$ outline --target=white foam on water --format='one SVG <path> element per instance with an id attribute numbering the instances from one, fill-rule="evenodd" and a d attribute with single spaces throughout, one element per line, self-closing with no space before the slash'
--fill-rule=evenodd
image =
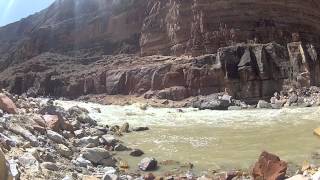
<path id="1" fill-rule="evenodd" d="M 129 123 L 131 127 L 142 126 L 150 126 L 152 130 L 143 132 L 135 133 L 122 137 L 129 147 L 143 149 L 147 154 L 163 160 L 171 159 L 181 161 L 187 160 L 194 163 L 202 168 L 213 167 L 219 165 L 229 165 L 237 167 L 249 167 L 256 159 L 262 150 L 267 150 L 279 155 L 282 158 L 299 164 L 308 158 L 313 151 L 319 148 L 319 138 L 313 135 L 313 129 L 320 125 L 320 107 L 302 108 L 264 109 L 260 109 L 227 111 L 199 110 L 192 108 L 182 108 L 180 113 L 178 109 L 170 108 L 157 108 L 149 107 L 145 110 L 140 109 L 140 104 L 135 104 L 126 106 L 104 105 L 71 101 L 56 101 L 60 105 L 67 109 L 75 105 L 86 108 L 90 112 L 90 116 L 102 124 L 115 125 L 122 125 L 125 121 Z M 137 159 L 129 159 L 132 164 L 138 164 Z M 101 111 L 101 113 L 96 112 L 98 107 Z"/>
<path id="2" fill-rule="evenodd" d="M 99 123 L 112 125 L 127 122 L 134 126 L 173 126 L 177 127 L 190 126 L 204 124 L 208 126 L 223 127 L 231 126 L 234 128 L 244 128 L 247 126 L 260 126 L 280 122 L 284 122 L 298 124 L 302 121 L 314 119 L 320 115 L 320 107 L 304 108 L 296 108 L 292 109 L 288 108 L 278 109 L 261 109 L 245 110 L 225 111 L 203 110 L 202 111 L 192 108 L 182 108 L 182 112 L 178 112 L 178 109 L 172 108 L 157 108 L 149 107 L 145 110 L 140 109 L 140 105 L 136 104 L 126 106 L 108 105 L 102 105 L 93 103 L 89 103 L 70 101 L 56 101 L 58 104 L 67 109 L 76 105 L 88 109 L 91 117 L 98 121 Z M 96 112 L 98 107 L 101 111 L 101 113 Z M 293 118 L 297 116 L 300 118 Z"/>

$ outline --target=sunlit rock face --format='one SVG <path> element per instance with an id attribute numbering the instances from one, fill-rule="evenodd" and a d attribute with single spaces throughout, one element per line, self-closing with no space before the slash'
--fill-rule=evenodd
<path id="1" fill-rule="evenodd" d="M 320 2 L 312 0 L 303 1 L 297 0 L 271 0 L 267 1 L 261 0 L 173 0 L 169 1 L 153 0 L 149 5 L 149 15 L 145 20 L 143 25 L 141 39 L 141 53 L 146 55 L 158 53 L 171 54 L 190 54 L 197 55 L 207 53 L 215 53 L 219 47 L 229 46 L 235 43 L 244 42 L 269 43 L 274 41 L 283 44 L 294 41 L 319 42 L 320 16 Z"/>
<path id="2" fill-rule="evenodd" d="M 76 55 L 89 54 L 87 55 L 122 53 L 135 53 L 139 51 L 139 36 L 144 16 L 144 6 L 139 1 L 135 1 L 135 4 L 130 3 L 130 8 L 120 6 L 118 1 L 110 0 L 57 0 L 48 8 L 38 13 L 13 24 L 0 28 L 0 52 L 1 56 L 0 65 L 1 70 L 12 64 L 19 63 L 29 59 L 44 52 L 56 52 Z"/>
<path id="3" fill-rule="evenodd" d="M 13 24 L 0 28 L 0 86 L 8 88 L 15 93 L 29 92 L 34 95 L 48 95 L 76 97 L 86 94 L 108 94 L 141 95 L 152 92 L 163 98 L 178 100 L 192 96 L 205 95 L 228 90 L 231 95 L 243 99 L 253 99 L 266 98 L 290 84 L 302 86 L 320 85 L 319 43 L 320 39 L 320 2 L 310 0 L 202 0 L 58 0 L 47 9 Z M 134 54 L 120 56 L 117 54 Z"/>

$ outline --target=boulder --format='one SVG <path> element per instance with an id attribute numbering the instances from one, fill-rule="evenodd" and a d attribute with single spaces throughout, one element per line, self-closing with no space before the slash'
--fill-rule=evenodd
<path id="1" fill-rule="evenodd" d="M 126 151 L 130 149 L 122 144 L 118 144 L 114 147 L 114 151 Z"/>
<path id="2" fill-rule="evenodd" d="M 291 105 L 298 102 L 298 95 L 296 93 L 292 93 L 289 97 L 288 101 L 289 105 Z"/>
<path id="3" fill-rule="evenodd" d="M 43 169 L 47 169 L 53 171 L 58 171 L 59 169 L 59 168 L 55 163 L 49 162 L 44 162 L 42 163 L 41 163 L 40 167 Z"/>
<path id="4" fill-rule="evenodd" d="M 12 159 L 8 161 L 10 170 L 10 175 L 8 175 L 13 177 L 13 179 L 19 179 L 20 173 L 18 170 L 18 166 L 17 162 L 19 161 Z"/>
<path id="5" fill-rule="evenodd" d="M 100 180 L 120 180 L 120 178 L 115 174 L 104 174 L 103 178 Z"/>
<path id="6" fill-rule="evenodd" d="M 83 129 L 79 129 L 79 130 L 74 131 L 75 137 L 80 138 L 84 137 L 85 135 L 85 131 Z"/>
<path id="7" fill-rule="evenodd" d="M 252 175 L 254 179 L 258 179 L 275 180 L 280 180 L 285 179 L 286 172 L 287 168 L 287 163 L 281 160 L 280 159 L 279 157 L 273 154 L 272 154 L 265 151 L 263 152 L 262 152 L 259 158 L 258 162 L 256 162 L 252 171 Z"/>
<path id="8" fill-rule="evenodd" d="M 110 153 L 106 150 L 102 148 L 84 148 L 81 152 L 84 158 L 95 164 L 103 164 L 103 160 L 111 157 Z"/>
<path id="9" fill-rule="evenodd" d="M 86 109 L 78 106 L 74 106 L 68 109 L 68 113 L 71 115 L 78 115 L 82 113 L 87 113 L 88 115 L 89 111 Z"/>
<path id="10" fill-rule="evenodd" d="M 30 142 L 32 146 L 38 146 L 39 144 L 37 137 L 35 137 L 32 133 L 25 129 L 20 126 L 21 125 L 15 124 L 10 124 L 10 126 L 8 126 L 8 129 L 12 132 L 18 135 L 22 136 L 22 137 Z"/>
<path id="11" fill-rule="evenodd" d="M 214 110 L 228 110 L 228 107 L 234 105 L 228 100 L 222 99 L 220 95 L 221 94 L 211 94 L 213 95 L 203 96 L 199 97 L 194 99 L 192 103 L 192 106 L 201 110 L 207 109 Z"/>
<path id="12" fill-rule="evenodd" d="M 47 130 L 47 135 L 49 139 L 55 142 L 60 144 L 64 144 L 66 142 L 63 136 L 56 132 L 49 130 Z"/>
<path id="13" fill-rule="evenodd" d="M 48 101 L 48 104 L 40 109 L 39 112 L 40 114 L 44 115 L 48 114 L 46 115 L 56 115 L 58 116 L 60 120 L 64 120 L 65 118 L 68 114 L 63 107 L 53 105 L 53 102 L 49 103 Z"/>
<path id="14" fill-rule="evenodd" d="M 84 156 L 80 155 L 75 161 L 73 161 L 74 164 L 80 167 L 88 168 L 86 167 L 93 164 L 88 160 L 82 157 Z"/>
<path id="15" fill-rule="evenodd" d="M 157 178 L 151 173 L 147 173 L 149 174 L 144 175 L 143 179 L 146 180 L 153 180 Z"/>
<path id="16" fill-rule="evenodd" d="M 297 175 L 296 175 L 286 179 L 287 180 L 309 180 L 311 179 L 303 175 L 299 174 Z"/>
<path id="17" fill-rule="evenodd" d="M 147 127 L 136 127 L 131 130 L 136 131 L 145 131 L 150 129 Z"/>
<path id="18" fill-rule="evenodd" d="M 38 172 L 39 170 L 39 165 L 40 167 L 38 160 L 31 154 L 33 153 L 27 152 L 25 153 L 21 156 L 18 158 L 19 162 L 20 165 L 24 168 L 32 170 L 34 172 Z"/>
<path id="19" fill-rule="evenodd" d="M 227 110 L 233 110 L 233 111 L 237 110 L 241 110 L 242 108 L 239 106 L 231 106 L 227 108 L 229 109 Z"/>
<path id="20" fill-rule="evenodd" d="M 315 131 L 313 131 L 315 135 L 319 136 L 320 138 L 320 127 L 317 128 L 313 130 Z"/>
<path id="21" fill-rule="evenodd" d="M 113 135 L 108 134 L 104 135 L 100 138 L 103 139 L 105 145 L 114 146 L 118 141 Z"/>
<path id="22" fill-rule="evenodd" d="M 87 113 L 82 113 L 78 115 L 76 119 L 78 119 L 76 120 L 82 123 L 87 123 L 91 125 L 97 125 L 97 122 L 90 117 Z"/>
<path id="23" fill-rule="evenodd" d="M 125 123 L 121 126 L 120 131 L 120 132 L 125 133 L 129 132 L 129 123 Z"/>
<path id="24" fill-rule="evenodd" d="M 8 113 L 13 114 L 17 114 L 18 112 L 18 110 L 15 104 L 9 97 L 4 94 L 0 93 L 0 109 Z"/>
<path id="25" fill-rule="evenodd" d="M 182 100 L 188 97 L 187 89 L 184 87 L 180 86 L 176 86 L 174 87 L 166 88 L 162 90 L 159 91 L 156 96 L 160 99 L 165 99 L 169 100 L 178 101 Z"/>
<path id="26" fill-rule="evenodd" d="M 259 100 L 257 106 L 258 109 L 271 109 L 272 107 L 273 106 L 269 103 L 263 100 Z"/>
<path id="27" fill-rule="evenodd" d="M 103 170 L 104 173 L 107 174 L 114 174 L 118 171 L 113 167 L 104 167 Z"/>
<path id="28" fill-rule="evenodd" d="M 61 128 L 62 123 L 61 122 L 59 119 L 60 118 L 56 115 L 44 115 L 42 116 L 46 124 L 46 127 L 54 131 L 59 131 Z"/>
<path id="29" fill-rule="evenodd" d="M 139 166 L 139 168 L 143 171 L 149 171 L 156 170 L 157 166 L 157 160 L 153 158 L 145 157 L 147 158 L 142 159 L 138 166 Z"/>
<path id="30" fill-rule="evenodd" d="M 143 155 L 144 153 L 142 150 L 138 149 L 133 149 L 130 153 L 129 155 L 131 156 L 138 157 Z"/>
<path id="31" fill-rule="evenodd" d="M 90 137 L 84 137 L 77 141 L 76 142 L 77 145 L 81 147 L 84 147 L 90 144 L 91 144 L 91 147 L 95 147 L 99 145 L 99 137 L 97 136 L 93 136 L 95 137 L 88 136 Z"/>
<path id="32" fill-rule="evenodd" d="M 72 157 L 73 153 L 71 149 L 66 146 L 62 144 L 58 144 L 56 148 L 59 153 L 60 155 L 61 153 L 61 156 L 68 158 L 72 158 L 71 155 Z"/>

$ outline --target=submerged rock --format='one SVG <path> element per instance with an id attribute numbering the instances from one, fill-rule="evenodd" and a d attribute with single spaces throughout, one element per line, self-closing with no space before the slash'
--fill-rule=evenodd
<path id="1" fill-rule="evenodd" d="M 143 155 L 145 153 L 141 150 L 139 149 L 135 149 L 131 151 L 130 154 L 131 156 L 138 157 Z"/>
<path id="2" fill-rule="evenodd" d="M 127 133 L 129 132 L 129 123 L 125 123 L 121 126 L 120 131 L 120 132 Z"/>
<path id="3" fill-rule="evenodd" d="M 256 179 L 279 180 L 281 180 L 285 178 L 287 167 L 287 163 L 283 161 L 281 161 L 279 157 L 273 154 L 272 154 L 265 151 L 263 152 L 262 152 L 257 163 L 254 166 L 252 173 L 253 178 Z"/>
<path id="4" fill-rule="evenodd" d="M 126 151 L 130 149 L 122 144 L 118 144 L 114 147 L 114 151 Z"/>
<path id="5" fill-rule="evenodd" d="M 158 163 L 156 159 L 147 157 L 143 159 L 142 159 L 140 163 L 139 164 L 139 168 L 144 171 L 151 171 L 156 169 L 157 167 L 157 163 Z"/>
<path id="6" fill-rule="evenodd" d="M 145 131 L 150 129 L 147 127 L 136 127 L 131 130 L 136 131 Z"/>

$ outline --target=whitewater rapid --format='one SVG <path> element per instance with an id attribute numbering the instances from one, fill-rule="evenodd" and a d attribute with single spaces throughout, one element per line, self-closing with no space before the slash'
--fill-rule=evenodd
<path id="1" fill-rule="evenodd" d="M 69 101 L 55 101 L 66 109 L 76 105 L 86 108 L 90 112 L 90 116 L 96 120 L 99 124 L 117 125 L 121 125 L 127 121 L 131 127 L 143 126 L 147 126 L 152 130 L 143 132 L 134 132 L 124 136 L 121 138 L 128 146 L 144 150 L 148 156 L 153 156 L 161 160 L 175 160 L 183 162 L 192 162 L 200 169 L 206 169 L 223 167 L 246 168 L 251 166 L 263 150 L 269 151 L 279 155 L 283 159 L 300 165 L 304 160 L 313 161 L 312 155 L 319 152 L 320 146 L 320 140 L 317 136 L 313 135 L 313 129 L 320 126 L 320 107 L 303 108 L 261 109 L 226 111 L 199 110 L 192 108 L 184 108 L 180 109 L 168 108 L 157 108 L 149 107 L 144 110 L 140 104 L 135 104 L 126 106 L 106 105 Z M 139 159 L 132 158 L 127 156 L 127 161 L 132 164 L 138 163 Z"/>

